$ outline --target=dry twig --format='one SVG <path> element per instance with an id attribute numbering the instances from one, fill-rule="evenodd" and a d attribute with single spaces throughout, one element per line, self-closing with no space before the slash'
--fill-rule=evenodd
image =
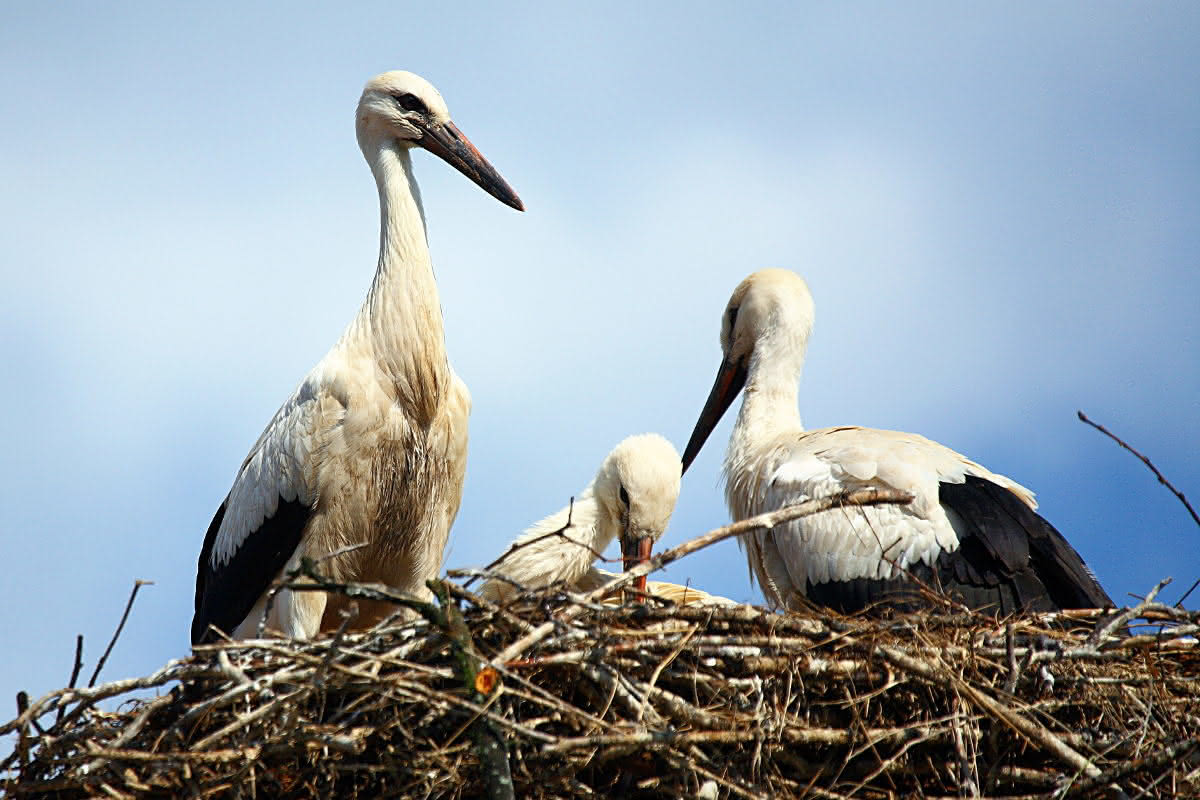
<path id="1" fill-rule="evenodd" d="M 1200 517 L 1181 491 L 1176 488 L 1157 468 L 1149 459 L 1110 431 L 1104 426 L 1093 421 L 1085 415 L 1083 411 L 1079 410 L 1076 415 L 1084 423 L 1096 429 L 1110 438 L 1120 446 L 1128 451 L 1140 460 L 1150 469 L 1157 479 L 1161 483 L 1175 495 L 1185 507 L 1197 525 L 1200 525 Z"/>
<path id="2" fill-rule="evenodd" d="M 98 662 L 88 684 L 88 688 L 93 687 L 107 659 L 111 653 L 121 633 L 130 613 L 135 599 L 141 587 L 145 585 L 153 585 L 153 581 L 135 580 L 133 588 L 122 615 L 114 633 Z M 78 640 L 80 647 L 82 640 Z"/>

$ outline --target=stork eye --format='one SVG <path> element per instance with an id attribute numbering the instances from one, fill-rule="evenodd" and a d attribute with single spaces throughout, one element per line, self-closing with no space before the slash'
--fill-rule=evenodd
<path id="1" fill-rule="evenodd" d="M 394 101 L 404 110 L 408 112 L 426 112 L 426 106 L 420 98 L 408 93 L 404 93 L 393 96 Z"/>
<path id="2" fill-rule="evenodd" d="M 621 502 L 627 507 L 629 506 L 630 502 L 629 496 L 625 488 L 622 485 L 619 490 L 619 497 Z"/>
<path id="3" fill-rule="evenodd" d="M 735 306 L 728 309 L 727 314 L 727 318 L 730 332 L 732 332 L 734 328 L 739 307 Z"/>

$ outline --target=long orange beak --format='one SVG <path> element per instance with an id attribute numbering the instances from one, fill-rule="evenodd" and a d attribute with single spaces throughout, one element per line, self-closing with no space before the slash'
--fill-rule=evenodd
<path id="1" fill-rule="evenodd" d="M 723 359 L 708 398 L 700 414 L 682 457 L 682 469 L 684 473 L 698 454 L 706 440 L 734 399 L 744 386 L 747 378 L 747 371 L 745 366 Z"/>
<path id="2" fill-rule="evenodd" d="M 418 144 L 449 163 L 498 200 L 521 212 L 525 208 L 516 193 L 452 121 L 442 125 L 421 126 L 425 133 Z"/>
<path id="3" fill-rule="evenodd" d="M 652 553 L 653 540 L 649 537 L 642 537 L 630 540 L 622 538 L 621 542 L 623 567 L 626 571 L 636 565 L 649 561 Z M 635 579 L 635 588 L 640 592 L 645 593 L 647 586 L 647 576 L 642 575 Z"/>

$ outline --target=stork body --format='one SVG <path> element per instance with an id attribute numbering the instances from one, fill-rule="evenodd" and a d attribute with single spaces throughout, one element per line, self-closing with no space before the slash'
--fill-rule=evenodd
<path id="1" fill-rule="evenodd" d="M 911 608 L 922 603 L 913 577 L 930 588 L 941 589 L 973 608 L 1004 614 L 1017 611 L 1112 606 L 1111 600 L 1072 546 L 1037 511 L 1032 491 L 918 434 L 854 427 L 804 430 L 797 407 L 797 387 L 813 319 L 813 303 L 805 281 L 787 270 L 765 270 L 749 276 L 735 291 L 724 314 L 721 336 L 724 357 L 716 382 L 683 456 L 685 471 L 724 411 L 744 386 L 744 397 L 725 457 L 726 498 L 736 521 L 813 498 L 869 487 L 896 489 L 914 495 L 912 504 L 833 509 L 747 536 L 742 541 L 751 570 L 772 606 L 796 610 L 808 602 L 850 613 L 877 604 Z"/>
<path id="2" fill-rule="evenodd" d="M 390 72 L 369 81 L 358 104 L 357 138 L 378 185 L 381 211 L 380 251 L 375 276 L 364 305 L 339 340 L 275 415 L 239 469 L 233 487 L 209 526 L 199 559 L 192 642 L 204 641 L 211 626 L 240 638 L 253 636 L 266 608 L 266 591 L 280 574 L 296 567 L 301 558 L 321 559 L 319 571 L 337 581 L 378 581 L 415 596 L 426 596 L 425 581 L 439 571 L 447 537 L 459 505 L 466 464 L 469 393 L 447 361 L 440 304 L 425 235 L 424 215 L 409 155 L 412 147 L 423 147 L 445 159 L 502 202 L 521 210 L 520 200 L 450 120 L 444 101 L 430 84 L 409 72 Z M 282 592 L 276 597 L 266 625 L 292 637 L 312 637 L 345 601 L 319 592 Z M 361 601 L 356 626 L 367 626 L 389 610 Z M 328 557 L 332 552 L 362 544 L 359 548 Z"/>
<path id="3" fill-rule="evenodd" d="M 558 582 L 576 590 L 599 586 L 605 581 L 591 565 L 615 538 L 620 540 L 626 563 L 648 558 L 652 545 L 665 531 L 680 491 L 681 462 L 677 451 L 666 439 L 654 433 L 625 438 L 605 459 L 595 477 L 572 504 L 532 525 L 514 541 L 515 548 L 494 570 L 509 579 L 492 578 L 481 588 L 481 595 L 493 601 L 505 600 L 515 594 L 515 584 L 527 588 L 543 587 Z"/>

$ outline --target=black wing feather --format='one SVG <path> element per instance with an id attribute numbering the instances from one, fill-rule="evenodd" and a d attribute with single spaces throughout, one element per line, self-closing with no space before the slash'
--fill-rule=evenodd
<path id="1" fill-rule="evenodd" d="M 299 546 L 306 526 L 312 515 L 312 508 L 298 500 L 286 501 L 281 499 L 275 513 L 249 534 L 227 563 L 214 570 L 211 561 L 211 553 L 229 501 L 227 497 L 211 522 L 199 557 L 196 588 L 195 611 L 191 627 L 191 640 L 195 645 L 212 639 L 210 626 L 230 634 L 244 619 Z"/>
<path id="2" fill-rule="evenodd" d="M 1079 555 L 1063 536 L 1048 522 L 1007 489 L 983 478 L 968 475 L 964 483 L 940 483 L 939 499 L 943 506 L 956 513 L 965 526 L 957 551 L 941 554 L 932 568 L 922 563 L 909 567 L 909 574 L 929 587 L 944 591 L 973 609 L 1004 615 L 1022 611 L 1048 611 L 1071 608 L 1113 607 L 1113 603 Z M 860 579 L 811 584 L 806 588 L 809 601 L 850 614 L 873 606 L 912 611 L 926 605 L 913 581 L 904 576 L 887 580 Z"/>
<path id="3" fill-rule="evenodd" d="M 1051 609 L 1090 608 L 1113 607 L 1113 603 L 1079 554 L 1053 526 L 1007 489 L 983 478 L 968 476 L 964 484 L 942 484 L 940 494 L 942 504 L 957 511 L 968 525 L 975 525 L 972 533 L 1000 566 L 999 575 L 1008 580 L 1025 586 L 1040 585 L 1040 597 L 1023 599 Z M 1014 548 L 1013 541 L 1021 542 L 1020 549 Z"/>

